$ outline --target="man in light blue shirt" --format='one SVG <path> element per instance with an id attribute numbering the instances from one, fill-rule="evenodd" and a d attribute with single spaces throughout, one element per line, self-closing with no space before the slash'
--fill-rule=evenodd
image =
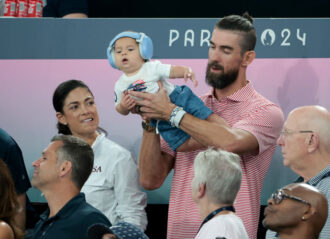
<path id="1" fill-rule="evenodd" d="M 300 176 L 296 182 L 304 182 L 318 188 L 326 197 L 330 206 L 330 113 L 324 107 L 318 106 L 302 106 L 304 107 L 299 107 L 290 112 L 283 128 L 280 138 L 278 139 L 278 143 L 282 148 L 282 152 L 284 159 L 283 164 L 291 169 Z M 319 239 L 328 239 L 330 234 L 330 219 L 329 216 L 320 234 Z M 268 239 L 277 237 L 275 232 L 267 231 L 266 238 Z M 330 207 L 328 207 L 328 213 L 330 216 Z"/>

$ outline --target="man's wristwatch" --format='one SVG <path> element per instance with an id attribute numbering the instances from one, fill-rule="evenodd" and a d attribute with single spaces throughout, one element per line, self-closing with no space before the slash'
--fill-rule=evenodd
<path id="1" fill-rule="evenodd" d="M 142 123 L 142 127 L 145 131 L 150 132 L 155 132 L 156 130 L 156 128 L 152 126 L 151 126 L 149 122 L 143 120 Z"/>

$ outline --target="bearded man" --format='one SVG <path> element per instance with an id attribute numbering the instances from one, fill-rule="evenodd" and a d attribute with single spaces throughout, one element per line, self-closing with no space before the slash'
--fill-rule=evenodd
<path id="1" fill-rule="evenodd" d="M 211 122 L 199 119 L 183 111 L 183 109 L 171 103 L 164 88 L 160 87 L 160 91 L 156 94 L 152 94 L 137 92 L 129 92 L 133 96 L 144 99 L 136 102 L 140 106 L 141 116 L 145 119 L 157 119 L 170 121 L 177 120 L 176 115 L 181 115 L 180 122 L 176 122 L 180 129 L 189 134 L 195 140 L 185 152 L 173 152 L 152 127 L 147 127 L 144 122 L 143 139 L 139 159 L 140 181 L 145 189 L 152 190 L 160 187 L 170 171 L 174 168 L 174 174 L 171 189 L 169 208 L 167 238 L 195 238 L 201 223 L 198 208 L 192 199 L 191 190 L 191 184 L 194 174 L 193 166 L 196 155 L 210 146 L 232 152 L 240 155 L 240 163 L 243 173 L 242 184 L 235 201 L 236 214 L 242 219 L 250 239 L 256 238 L 259 218 L 260 204 L 260 196 L 263 180 L 270 164 L 283 123 L 283 114 L 280 108 L 255 91 L 251 83 L 247 80 L 246 73 L 247 68 L 255 58 L 256 33 L 252 19 L 247 13 L 242 16 L 233 15 L 222 18 L 214 28 L 210 42 L 206 81 L 211 87 L 210 91 L 201 97 L 204 102 L 217 116 L 216 122 Z"/>

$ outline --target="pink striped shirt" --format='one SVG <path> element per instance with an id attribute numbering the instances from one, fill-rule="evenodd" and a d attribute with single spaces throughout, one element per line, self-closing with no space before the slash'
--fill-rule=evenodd
<path id="1" fill-rule="evenodd" d="M 241 165 L 243 174 L 241 187 L 234 204 L 237 214 L 242 220 L 250 238 L 253 239 L 257 237 L 257 231 L 259 218 L 260 204 L 260 195 L 264 178 L 269 166 L 273 154 L 276 147 L 276 141 L 280 134 L 284 119 L 281 109 L 276 105 L 265 98 L 255 91 L 250 82 L 246 86 L 233 94 L 219 101 L 213 95 L 213 89 L 201 98 L 209 108 L 226 121 L 232 128 L 243 129 L 253 134 L 256 138 L 259 144 L 259 154 L 255 156 L 250 154 L 241 155 Z M 195 157 L 200 150 L 189 152 L 181 152 L 175 153 L 169 148 L 165 141 L 162 140 L 162 151 L 168 153 L 176 158 L 174 168 L 174 174 L 172 183 L 169 207 L 167 239 L 190 239 L 195 237 L 202 221 L 197 206 L 192 199 L 191 188 L 191 182 L 194 176 L 193 167 L 193 162 Z"/>

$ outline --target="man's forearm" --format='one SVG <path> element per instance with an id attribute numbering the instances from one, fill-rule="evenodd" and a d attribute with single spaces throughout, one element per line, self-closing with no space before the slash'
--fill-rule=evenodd
<path id="1" fill-rule="evenodd" d="M 258 148 L 258 143 L 255 137 L 250 133 L 246 131 L 238 129 L 234 129 L 229 126 L 219 115 L 213 114 L 208 118 L 208 121 L 199 119 L 189 114 L 185 114 L 180 123 L 180 128 L 190 135 L 198 142 L 206 147 L 211 146 L 223 149 L 227 151 L 237 153 L 239 154 L 249 152 L 255 153 Z"/>
<path id="2" fill-rule="evenodd" d="M 148 190 L 158 189 L 163 183 L 172 167 L 173 167 L 173 159 L 170 155 L 166 154 L 165 155 L 161 152 L 160 145 L 160 139 L 159 135 L 154 132 L 148 132 L 143 129 L 143 138 L 140 150 L 139 158 L 139 162 L 140 182 L 143 187 Z"/>
<path id="3" fill-rule="evenodd" d="M 179 126 L 180 128 L 205 147 L 211 146 L 239 154 L 246 153 L 250 153 L 257 154 L 259 146 L 256 137 L 251 133 L 247 131 L 239 129 L 231 128 L 224 119 L 215 114 L 211 114 L 207 120 L 202 120 L 193 116 L 187 112 L 181 120 Z M 169 98 L 165 90 L 160 85 L 160 90 L 157 94 L 153 94 L 138 92 L 131 92 L 132 95 L 144 99 L 136 103 L 141 106 L 142 115 L 144 119 L 159 119 L 169 121 L 171 114 L 176 106 L 170 102 Z M 186 147 L 181 151 L 186 151 L 193 150 L 199 147 L 198 144 L 194 143 L 192 149 Z"/>

